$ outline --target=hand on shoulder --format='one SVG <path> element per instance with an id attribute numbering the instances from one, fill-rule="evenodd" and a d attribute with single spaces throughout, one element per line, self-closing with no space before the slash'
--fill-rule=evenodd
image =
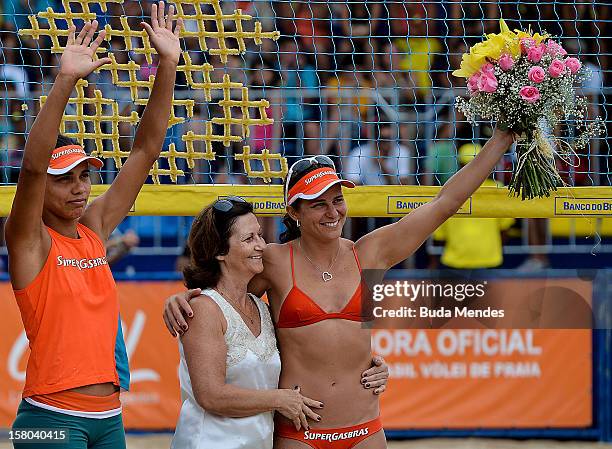
<path id="1" fill-rule="evenodd" d="M 183 334 L 185 335 L 189 333 L 190 329 L 195 328 L 199 329 L 204 328 L 216 328 L 218 324 L 223 333 L 226 331 L 227 325 L 224 314 L 214 299 L 205 294 L 201 294 L 190 299 L 189 304 L 193 312 L 193 317 L 187 318 L 188 325 Z"/>

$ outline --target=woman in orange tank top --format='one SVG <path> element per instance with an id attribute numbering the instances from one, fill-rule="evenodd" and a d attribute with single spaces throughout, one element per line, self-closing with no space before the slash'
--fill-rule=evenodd
<path id="1" fill-rule="evenodd" d="M 361 288 L 361 269 L 387 270 L 409 257 L 443 222 L 450 218 L 482 183 L 513 141 L 513 133 L 496 129 L 493 136 L 476 158 L 448 180 L 434 199 L 392 224 L 375 230 L 355 242 L 341 238 L 341 232 L 348 212 L 340 186 L 352 187 L 352 183 L 339 179 L 333 163 L 326 155 L 299 160 L 291 167 L 285 183 L 286 217 L 287 232 L 281 235 L 282 244 L 269 244 L 264 252 L 264 271 L 250 282 L 249 290 L 256 294 L 267 293 L 276 327 L 282 366 L 279 388 L 299 386 L 303 394 L 317 397 L 325 406 L 319 413 L 322 419 L 312 423 L 309 429 L 295 430 L 286 419 L 278 416 L 275 425 L 275 447 L 286 449 L 377 449 L 387 447 L 379 416 L 379 398 L 361 387 L 360 382 L 370 386 L 373 381 L 363 379 L 362 373 L 371 362 L 371 336 L 369 330 L 362 328 L 358 293 Z M 167 299 L 165 317 L 173 329 L 185 324 L 181 310 L 188 309 L 188 293 Z"/>
<path id="2" fill-rule="evenodd" d="M 28 361 L 23 396 L 13 427 L 14 435 L 28 434 L 17 430 L 28 428 L 44 428 L 67 432 L 57 448 L 126 448 L 118 389 L 130 386 L 126 352 L 120 326 L 119 307 L 115 284 L 106 259 L 105 244 L 112 231 L 125 218 L 161 150 L 170 113 L 177 66 L 180 55 L 179 31 L 182 25 L 180 20 L 173 26 L 174 10 L 171 6 L 166 19 L 164 3 L 151 6 L 151 25 L 142 23 L 159 58 L 156 79 L 136 134 L 130 154 L 113 183 L 105 193 L 88 204 L 91 187 L 89 166 L 102 167 L 103 161 L 87 155 L 82 147 L 65 136 L 58 135 L 63 113 L 77 81 L 109 62 L 110 58 L 93 58 L 106 33 L 102 30 L 94 40 L 97 22 L 86 23 L 77 36 L 74 25 L 69 30 L 68 41 L 61 58 L 58 76 L 30 131 L 26 144 L 14 201 L 5 229 L 10 265 L 10 276 L 31 351 Z M 16 448 L 39 448 L 40 441 L 22 439 L 13 441 Z"/>

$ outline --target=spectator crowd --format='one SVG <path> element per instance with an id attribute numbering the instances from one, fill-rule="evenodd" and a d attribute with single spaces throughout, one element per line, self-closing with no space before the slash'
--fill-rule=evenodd
<path id="1" fill-rule="evenodd" d="M 604 3 L 587 1 L 530 3 L 520 2 L 461 2 L 457 0 L 407 1 L 334 0 L 328 2 L 290 1 L 220 1 L 225 13 L 240 9 L 262 23 L 263 31 L 279 30 L 279 41 L 264 39 L 260 47 L 249 41 L 246 53 L 228 57 L 227 64 L 201 50 L 197 39 L 183 39 L 184 50 L 189 52 L 193 64 L 211 63 L 215 67 L 211 79 L 219 82 L 225 73 L 249 87 L 251 99 L 266 98 L 271 102 L 267 114 L 275 120 L 273 125 L 253 126 L 247 142 L 255 153 L 267 148 L 287 157 L 290 162 L 305 155 L 326 154 L 334 157 L 342 174 L 360 184 L 399 184 L 440 185 L 458 169 L 457 149 L 466 144 L 483 144 L 491 130 L 486 126 L 473 128 L 453 109 L 454 97 L 465 93 L 462 79 L 452 77 L 451 71 L 459 66 L 462 53 L 481 39 L 483 34 L 497 31 L 500 16 L 513 28 L 543 30 L 558 37 L 569 52 L 579 54 L 594 74 L 583 87 L 590 103 L 589 116 L 611 117 L 612 107 L 604 88 L 611 85 L 612 13 Z M 28 16 L 51 7 L 57 12 L 64 10 L 60 0 L 0 0 L 0 184 L 15 184 L 27 128 L 38 107 L 38 99 L 50 85 L 56 73 L 58 58 L 51 51 L 49 38 L 34 39 L 16 34 L 18 29 L 32 28 Z M 245 142 L 232 143 L 228 148 L 215 141 L 216 161 L 198 161 L 193 171 L 178 163 L 188 173 L 180 182 L 249 183 L 243 165 L 232 156 L 241 152 Z M 578 155 L 571 165 L 558 162 L 567 183 L 577 185 L 611 185 L 610 148 L 604 140 L 592 143 L 590 153 Z M 149 14 L 150 0 L 127 0 L 123 3 L 108 3 L 105 13 L 98 4 L 88 4 L 102 25 L 121 30 L 120 16 L 126 16 L 131 29 L 140 30 L 139 22 Z M 167 143 L 174 142 L 179 150 L 185 149 L 180 137 L 188 131 L 203 135 L 205 122 L 223 113 L 216 96 L 210 104 L 197 98 L 193 119 L 169 129 Z M 89 80 L 88 95 L 96 88 L 119 102 L 123 116 L 138 108 L 130 99 L 128 90 L 115 87 L 107 70 Z M 142 54 L 127 51 L 123 37 L 112 37 L 106 46 L 120 64 L 133 60 L 140 65 L 139 78 L 146 81 L 156 66 L 147 64 Z M 183 73 L 178 74 L 175 98 L 189 98 L 193 94 Z M 496 183 L 507 183 L 513 161 L 510 157 L 497 168 Z M 121 146 L 127 148 L 135 128 L 128 124 L 120 124 Z M 191 32 L 197 30 L 196 22 L 187 20 L 184 27 Z M 114 164 L 108 160 L 104 176 L 112 176 Z M 200 4 L 203 13 L 212 13 L 212 5 Z M 195 151 L 205 151 L 205 142 L 196 142 Z M 194 6 L 184 4 L 185 14 L 194 14 Z M 206 39 L 208 48 L 219 46 L 215 39 Z M 219 124 L 214 126 L 214 134 L 223 134 Z M 232 31 L 232 21 L 226 21 L 226 31 Z M 572 136 L 570 128 L 556 131 Z M 195 81 L 202 82 L 202 74 L 196 74 Z M 252 29 L 253 24 L 244 24 L 245 29 Z M 228 37 L 228 47 L 236 43 Z M 74 12 L 80 6 L 71 2 Z M 184 114 L 177 106 L 176 115 Z"/>

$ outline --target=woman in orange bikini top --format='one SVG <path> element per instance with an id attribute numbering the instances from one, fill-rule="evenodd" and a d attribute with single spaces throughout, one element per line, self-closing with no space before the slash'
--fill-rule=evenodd
<path id="1" fill-rule="evenodd" d="M 275 423 L 275 447 L 286 449 L 330 448 L 339 449 L 375 449 L 387 447 L 380 420 L 378 393 L 385 388 L 377 386 L 383 374 L 364 379 L 363 374 L 372 361 L 370 331 L 362 326 L 364 316 L 359 299 L 362 286 L 361 269 L 387 270 L 407 258 L 446 220 L 452 216 L 487 177 L 513 140 L 513 133 L 497 130 L 478 156 L 450 179 L 432 201 L 420 207 L 393 224 L 380 228 L 353 242 L 341 237 L 342 228 L 348 213 L 340 185 L 350 188 L 353 184 L 338 177 L 333 162 L 324 155 L 300 160 L 291 167 L 284 187 L 287 212 L 284 222 L 288 229 L 281 237 L 282 244 L 269 244 L 264 252 L 264 271 L 252 281 L 248 289 L 256 294 L 267 293 L 276 327 L 282 367 L 279 388 L 300 387 L 302 395 L 317 397 L 325 406 L 318 412 L 322 419 L 298 431 L 280 416 Z M 180 310 L 190 312 L 187 300 L 193 292 L 167 299 L 164 316 L 172 333 L 187 324 Z M 374 386 L 374 393 L 363 386 Z"/>
<path id="2" fill-rule="evenodd" d="M 304 326 L 312 324 L 329 319 L 342 319 L 361 322 L 366 320 L 366 316 L 362 314 L 361 300 L 362 290 L 362 283 L 360 282 L 347 304 L 338 312 L 327 312 L 301 289 L 297 286 L 295 275 L 294 251 L 293 244 L 289 241 L 289 249 L 291 269 L 292 287 L 281 306 L 276 324 L 276 328 L 292 328 Z M 361 268 L 354 246 L 352 250 L 361 276 Z"/>

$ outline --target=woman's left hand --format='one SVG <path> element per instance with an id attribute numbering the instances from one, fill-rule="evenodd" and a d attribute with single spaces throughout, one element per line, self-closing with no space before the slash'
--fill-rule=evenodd
<path id="1" fill-rule="evenodd" d="M 389 371 L 388 366 L 382 356 L 375 356 L 372 360 L 373 366 L 367 370 L 363 372 L 361 382 L 365 389 L 374 389 L 373 393 L 378 395 L 386 390 L 386 386 L 389 376 Z"/>
<path id="2" fill-rule="evenodd" d="M 179 34 L 183 26 L 183 22 L 180 17 L 173 26 L 173 22 L 175 14 L 173 5 L 170 6 L 166 15 L 164 3 L 162 0 L 157 7 L 156 3 L 151 5 L 151 26 L 145 22 L 140 23 L 146 31 L 153 46 L 159 55 L 160 61 L 166 59 L 176 63 L 179 61 L 181 50 L 179 38 Z"/>

